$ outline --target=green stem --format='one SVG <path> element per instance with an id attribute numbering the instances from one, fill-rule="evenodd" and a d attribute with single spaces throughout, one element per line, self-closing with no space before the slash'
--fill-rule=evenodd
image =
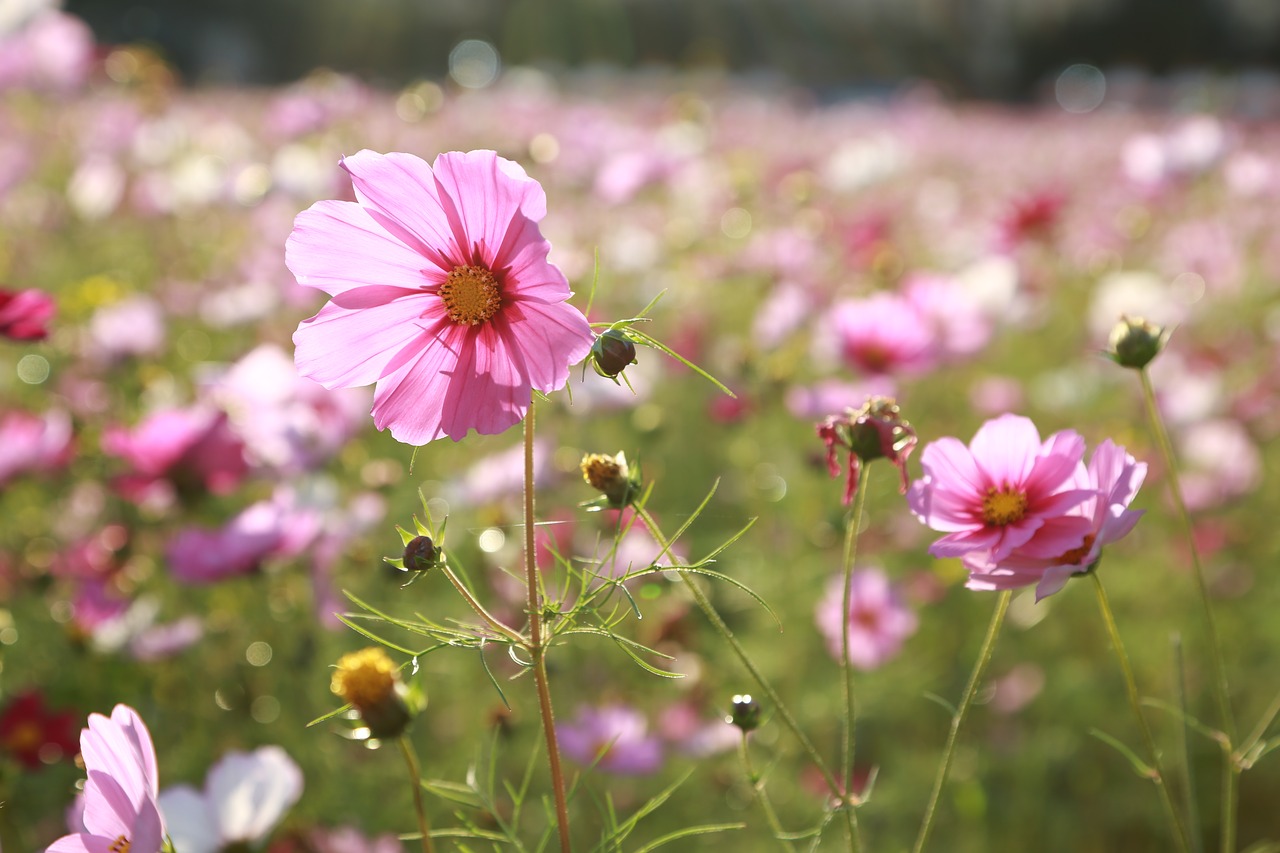
<path id="1" fill-rule="evenodd" d="M 852 848 L 857 850 L 856 814 L 844 792 L 812 743 L 804 733 L 777 692 L 751 659 L 700 587 L 684 572 L 677 570 L 686 587 L 703 613 L 727 643 L 780 716 L 786 726 L 793 734 L 810 760 L 819 771 L 832 796 L 845 814 L 845 826 Z M 645 508 L 636 506 L 636 512 L 660 546 L 663 554 L 674 560 L 670 552 L 671 546 L 655 521 Z"/>
<path id="2" fill-rule="evenodd" d="M 1108 598 L 1098 573 L 1094 571 L 1089 573 L 1093 579 L 1101 612 L 1124 677 L 1129 701 L 1138 723 L 1151 764 L 1152 779 L 1157 786 L 1163 805 L 1173 829 L 1174 839 L 1181 853 L 1188 853 L 1190 845 L 1185 828 L 1174 806 L 1167 784 L 1167 775 L 1163 769 L 1159 753 L 1142 709 L 1140 696 L 1129 660 L 1120 636 Z"/>
<path id="3" fill-rule="evenodd" d="M 913 849 L 913 853 L 922 853 L 929 838 L 941 793 L 947 780 L 954 757 L 958 734 L 979 687 L 984 673 L 991 659 L 1011 598 L 1011 591 L 1005 590 L 1000 593 L 985 637 L 958 709 L 953 715 L 947 739 L 926 810 Z"/>
<path id="4" fill-rule="evenodd" d="M 1214 688 L 1220 726 L 1225 738 L 1221 812 L 1221 853 L 1234 853 L 1236 842 L 1237 793 L 1235 776 L 1240 772 L 1233 753 L 1236 736 L 1235 724 L 1230 705 L 1230 693 L 1221 643 L 1216 626 L 1207 585 L 1190 515 L 1183 497 L 1178 468 L 1171 441 L 1157 405 L 1153 386 L 1147 371 L 1143 369 L 1139 371 L 1146 410 L 1168 474 L 1170 491 L 1186 534 L 1198 595 L 1200 600 L 1211 652 Z"/>
<path id="5" fill-rule="evenodd" d="M 503 623 L 495 617 L 481 604 L 447 565 L 442 565 L 441 569 L 453 585 L 475 612 L 496 631 L 521 646 L 528 646 L 527 642 L 523 636 Z"/>
<path id="6" fill-rule="evenodd" d="M 413 787 L 414 803 L 421 836 L 422 849 L 423 853 L 434 853 L 434 849 L 422 794 L 421 775 L 417 759 L 410 741 L 406 735 L 401 735 L 399 739 L 401 750 L 407 764 Z"/>
<path id="7" fill-rule="evenodd" d="M 524 508 L 525 562 L 530 630 L 528 646 L 532 660 L 555 802 L 559 840 L 562 853 L 570 853 L 571 847 L 565 782 L 555 728 L 554 717 L 545 658 L 546 648 L 542 634 L 540 584 L 536 564 L 534 496 L 534 407 L 531 401 L 524 423 Z"/>
<path id="8" fill-rule="evenodd" d="M 856 801 L 857 793 L 853 789 L 854 762 L 856 742 L 856 698 L 853 681 L 853 670 L 849 660 L 850 642 L 850 613 L 852 601 L 852 573 L 857 554 L 858 536 L 865 507 L 870 466 L 864 463 L 860 467 L 855 504 L 847 520 L 842 559 L 843 582 L 841 631 L 842 649 L 841 660 L 843 679 L 845 710 L 842 733 L 842 756 L 841 781 L 851 803 Z"/>
<path id="9" fill-rule="evenodd" d="M 1195 794 L 1196 788 L 1196 779 L 1192 763 L 1189 742 L 1190 717 L 1181 636 L 1175 632 L 1172 639 L 1175 654 L 1174 659 L 1179 705 L 1183 719 L 1181 729 L 1181 756 L 1185 774 L 1184 806 L 1187 816 L 1188 832 L 1194 853 L 1202 853 L 1201 829 Z"/>
<path id="10" fill-rule="evenodd" d="M 756 774 L 750 758 L 747 735 L 744 731 L 740 743 L 740 755 L 745 773 L 764 814 L 766 821 L 774 835 L 785 850 L 794 853 L 794 846 L 785 833 L 765 789 L 764 779 Z"/>

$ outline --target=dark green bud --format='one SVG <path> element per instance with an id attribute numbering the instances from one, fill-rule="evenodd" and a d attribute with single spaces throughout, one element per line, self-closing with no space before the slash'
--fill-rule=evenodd
<path id="1" fill-rule="evenodd" d="M 726 717 L 726 721 L 740 729 L 745 734 L 750 733 L 760 725 L 761 711 L 760 705 L 748 694 L 734 695 L 731 704 L 731 713 Z"/>
<path id="2" fill-rule="evenodd" d="M 405 571 L 427 572 L 438 564 L 438 550 L 430 538 L 421 534 L 410 541 L 405 547 L 403 559 Z"/>
<path id="3" fill-rule="evenodd" d="M 597 337 L 592 347 L 590 355 L 593 367 L 599 374 L 608 378 L 616 378 L 626 367 L 637 362 L 635 345 L 621 329 L 610 329 L 606 330 Z"/>
<path id="4" fill-rule="evenodd" d="M 1107 355 L 1120 366 L 1140 370 L 1146 367 L 1163 348 L 1168 337 L 1168 330 L 1140 318 L 1122 317 L 1120 322 L 1113 328 L 1109 341 L 1110 348 Z"/>

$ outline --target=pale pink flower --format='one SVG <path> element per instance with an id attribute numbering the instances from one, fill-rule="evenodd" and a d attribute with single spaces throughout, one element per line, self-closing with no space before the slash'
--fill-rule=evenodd
<path id="1" fill-rule="evenodd" d="M 92 713 L 80 739 L 81 754 L 88 778 L 84 786 L 82 822 L 84 831 L 64 836 L 48 847 L 45 853 L 105 853 L 111 850 L 127 850 L 131 853 L 159 853 L 165 838 L 164 822 L 156 803 L 158 788 L 157 762 L 150 734 L 135 710 L 117 704 L 110 718 Z"/>
<path id="2" fill-rule="evenodd" d="M 646 718 L 639 710 L 622 705 L 611 705 L 597 708 L 582 706 L 573 721 L 556 723 L 559 742 L 564 754 L 583 766 L 593 765 L 600 770 L 625 775 L 652 773 L 661 767 L 663 760 L 662 744 L 659 738 L 649 733 Z"/>
<path id="3" fill-rule="evenodd" d="M 835 659 L 842 659 L 844 625 L 847 620 L 849 632 L 849 662 L 863 671 L 878 668 L 898 654 L 905 639 L 915 633 L 919 623 L 916 614 L 906 605 L 884 572 L 877 568 L 855 570 L 850 579 L 850 598 L 846 618 L 842 619 L 844 587 L 843 575 L 833 576 L 828 582 L 825 595 L 818 603 L 815 613 L 815 622 L 826 641 L 828 650 Z"/>
<path id="4" fill-rule="evenodd" d="M 0 486 L 22 473 L 52 471 L 64 466 L 72 455 L 72 422 L 66 412 L 51 410 L 39 416 L 17 411 L 6 413 L 0 417 Z"/>
<path id="5" fill-rule="evenodd" d="M 990 590 L 1011 589 L 1035 584 L 1037 601 L 1059 591 L 1073 575 L 1086 573 L 1100 559 L 1103 546 L 1127 536 L 1144 512 L 1128 509 L 1145 477 L 1147 466 L 1107 439 L 1095 449 L 1087 467 L 1079 463 L 1070 481 L 1074 489 L 1091 491 L 1091 496 L 1067 512 L 1069 516 L 1085 519 L 1088 523 L 1088 529 L 1080 545 L 1051 556 L 1030 555 L 1017 548 L 997 561 L 984 554 L 970 554 L 965 557 L 964 564 L 971 574 L 966 585 L 969 589 Z"/>
<path id="6" fill-rule="evenodd" d="M 979 555 L 996 565 L 1017 548 L 1027 557 L 1051 558 L 1081 546 L 1091 526 L 1089 520 L 1069 512 L 1096 494 L 1092 489 L 1076 487 L 1073 479 L 1085 449 L 1084 439 L 1072 430 L 1055 433 L 1042 443 L 1035 425 L 1028 418 L 1007 414 L 984 423 L 967 447 L 954 437 L 941 438 L 926 446 L 920 458 L 925 475 L 910 488 L 907 499 L 912 512 L 930 528 L 947 534 L 930 545 L 930 553 L 939 558 Z"/>
<path id="7" fill-rule="evenodd" d="M 914 303 L 897 294 L 879 293 L 866 298 L 839 302 L 833 306 L 829 315 L 828 327 L 820 338 L 819 350 L 834 349 L 834 354 L 852 368 L 866 374 L 916 374 L 926 371 L 936 363 L 935 331 L 929 320 Z"/>
<path id="8" fill-rule="evenodd" d="M 215 853 L 228 847 L 253 846 L 267 835 L 301 796 L 303 785 L 302 771 L 281 747 L 264 745 L 251 753 L 230 752 L 209 770 L 203 792 L 187 784 L 166 789 L 159 797 L 159 805 L 170 827 L 170 836 L 176 850 L 185 853 Z"/>
<path id="9" fill-rule="evenodd" d="M 550 247 L 536 225 L 547 213 L 544 190 L 520 166 L 489 151 L 442 153 L 431 166 L 411 154 L 364 151 L 341 161 L 354 183 L 357 202 L 321 201 L 299 215 L 286 245 L 286 262 L 300 284 L 318 288 L 333 296 L 318 314 L 302 323 L 294 335 L 299 372 L 329 388 L 376 384 L 373 407 L 374 424 L 404 443 L 422 444 L 444 436 L 460 441 L 473 428 L 483 435 L 502 432 L 526 416 L 533 390 L 548 392 L 565 385 L 570 365 L 585 357 L 595 339 L 584 316 L 565 301 L 571 296 L 565 276 L 546 259 Z"/>

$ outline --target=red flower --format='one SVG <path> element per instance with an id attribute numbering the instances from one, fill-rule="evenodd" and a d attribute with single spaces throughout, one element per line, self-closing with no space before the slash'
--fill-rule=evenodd
<path id="1" fill-rule="evenodd" d="M 16 695 L 0 713 L 0 747 L 9 752 L 27 770 L 39 769 L 44 764 L 78 753 L 78 715 L 73 712 L 52 713 L 45 707 L 43 697 L 38 691 L 32 690 Z"/>
<path id="2" fill-rule="evenodd" d="M 0 287 L 0 336 L 8 337 L 16 340 L 43 340 L 48 335 L 47 324 L 54 314 L 54 303 L 48 295 L 38 290 L 31 289 L 19 291 L 12 291 Z"/>

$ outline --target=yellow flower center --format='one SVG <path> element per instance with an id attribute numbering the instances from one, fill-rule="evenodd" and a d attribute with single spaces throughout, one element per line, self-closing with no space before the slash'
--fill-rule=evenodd
<path id="1" fill-rule="evenodd" d="M 1066 552 L 1058 558 L 1058 562 L 1064 565 L 1078 565 L 1089 553 L 1095 540 L 1095 534 L 1088 534 L 1084 540 L 1083 544 L 1079 547 Z"/>
<path id="2" fill-rule="evenodd" d="M 25 721 L 18 724 L 10 734 L 5 738 L 4 743 L 12 752 L 25 752 L 35 749 L 44 742 L 42 728 L 37 723 L 30 721 Z"/>
<path id="3" fill-rule="evenodd" d="M 107 849 L 112 853 L 129 853 L 131 845 L 128 839 L 124 836 L 118 836 Z"/>
<path id="4" fill-rule="evenodd" d="M 624 476 L 622 468 L 614 457 L 604 454 L 588 454 L 582 461 L 580 467 L 586 482 L 593 487 L 601 491 L 605 491 L 617 481 L 620 476 Z"/>
<path id="5" fill-rule="evenodd" d="M 475 325 L 489 320 L 501 307 L 502 297 L 496 278 L 491 271 L 481 265 L 456 266 L 447 276 L 438 292 L 451 319 L 456 323 L 464 325 Z"/>
<path id="6" fill-rule="evenodd" d="M 371 647 L 342 656 L 331 679 L 331 691 L 359 709 L 372 708 L 382 703 L 394 692 L 396 667 L 394 663 L 380 647 Z"/>
<path id="7" fill-rule="evenodd" d="M 1026 513 L 1027 505 L 1027 497 L 1025 493 L 1012 490 L 1007 487 L 998 491 L 994 486 L 988 489 L 982 503 L 982 513 L 984 521 L 989 525 L 998 526 L 1004 526 L 1015 523 L 1023 519 Z"/>

